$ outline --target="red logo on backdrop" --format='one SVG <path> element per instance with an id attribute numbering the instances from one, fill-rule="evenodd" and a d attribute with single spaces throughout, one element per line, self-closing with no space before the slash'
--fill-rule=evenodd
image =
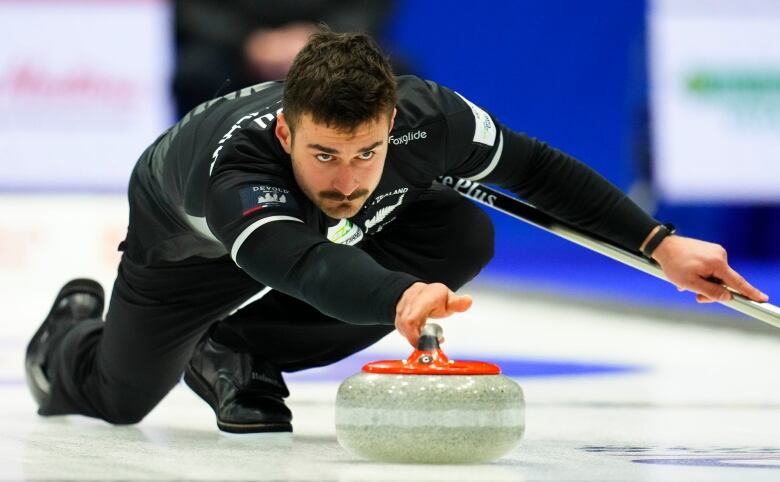
<path id="1" fill-rule="evenodd" d="M 41 66 L 25 64 L 10 67 L 0 78 L 0 95 L 9 95 L 13 97 L 34 97 L 51 100 L 59 99 L 64 100 L 82 100 L 89 99 L 102 102 L 121 103 L 132 102 L 139 90 L 133 81 L 121 77 L 98 71 L 89 67 L 75 67 L 63 72 L 52 72 Z"/>

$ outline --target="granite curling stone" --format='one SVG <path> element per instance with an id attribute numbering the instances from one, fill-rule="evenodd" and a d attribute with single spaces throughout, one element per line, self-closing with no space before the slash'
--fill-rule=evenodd
<path id="1" fill-rule="evenodd" d="M 416 349 L 406 361 L 380 361 L 366 364 L 361 372 L 345 380 L 339 387 L 336 404 L 336 433 L 339 444 L 357 456 L 384 462 L 453 464 L 483 462 L 501 457 L 516 447 L 524 432 L 524 401 L 522 389 L 515 381 L 501 375 L 499 366 L 481 362 L 449 360 L 440 349 L 441 327 L 429 323 L 423 329 Z"/>

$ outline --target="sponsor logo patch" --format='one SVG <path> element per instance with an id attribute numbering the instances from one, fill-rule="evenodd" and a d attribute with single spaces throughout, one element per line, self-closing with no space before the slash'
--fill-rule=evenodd
<path id="1" fill-rule="evenodd" d="M 338 224 L 329 228 L 326 237 L 332 242 L 351 246 L 360 242 L 363 238 L 364 233 L 358 226 L 347 219 L 342 219 Z"/>
<path id="2" fill-rule="evenodd" d="M 290 191 L 286 189 L 274 186 L 262 185 L 245 187 L 239 191 L 242 205 L 242 217 L 251 213 L 271 207 L 278 207 L 282 206 L 293 209 L 296 207 L 294 198 L 290 195 Z"/>
<path id="3" fill-rule="evenodd" d="M 471 108 L 475 121 L 475 130 L 473 138 L 473 142 L 481 143 L 490 146 L 494 146 L 497 132 L 496 127 L 490 115 L 478 106 L 474 104 L 457 92 L 455 93 Z"/>

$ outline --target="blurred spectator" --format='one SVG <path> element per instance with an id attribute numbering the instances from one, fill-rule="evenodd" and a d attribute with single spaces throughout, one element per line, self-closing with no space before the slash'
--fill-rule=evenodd
<path id="1" fill-rule="evenodd" d="M 260 82 L 284 78 L 294 57 L 321 21 L 335 31 L 361 31 L 380 39 L 391 14 L 392 0 L 290 0 L 280 1 L 258 0 L 175 0 L 175 9 L 177 62 L 173 83 L 173 89 L 178 112 L 180 116 L 201 102 L 214 97 L 217 92 L 223 93 Z"/>

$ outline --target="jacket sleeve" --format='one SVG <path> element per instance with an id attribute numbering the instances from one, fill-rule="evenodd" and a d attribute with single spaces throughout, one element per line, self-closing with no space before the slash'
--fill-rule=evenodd
<path id="1" fill-rule="evenodd" d="M 539 208 L 557 218 L 612 241 L 632 251 L 637 251 L 648 234 L 659 223 L 601 175 L 582 162 L 540 141 L 501 125 L 492 115 L 455 93 L 440 87 L 443 95 L 450 95 L 450 104 L 461 103 L 461 109 L 450 108 L 446 116 L 448 136 L 446 174 L 494 185 L 507 189 Z"/>
<path id="2" fill-rule="evenodd" d="M 395 307 L 402 293 L 418 279 L 406 273 L 386 270 L 360 248 L 332 243 L 304 224 L 292 222 L 269 223 L 269 224 L 253 232 L 244 243 L 237 253 L 236 262 L 253 278 L 266 285 L 304 301 L 325 314 L 349 323 L 366 325 L 373 324 L 393 325 L 395 320 Z"/>

